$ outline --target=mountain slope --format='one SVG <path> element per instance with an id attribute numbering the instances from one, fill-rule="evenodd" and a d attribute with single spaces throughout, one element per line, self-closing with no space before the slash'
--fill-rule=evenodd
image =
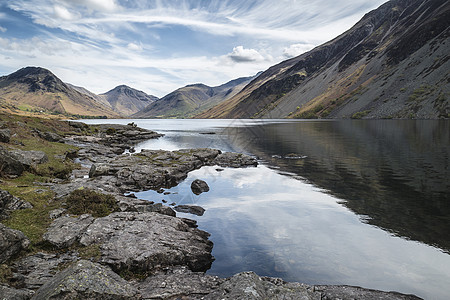
<path id="1" fill-rule="evenodd" d="M 329 42 L 299 56 L 281 63 L 268 69 L 232 98 L 197 116 L 203 118 L 280 118 L 284 117 L 303 118 L 448 118 L 450 111 L 449 103 L 450 87 L 449 63 L 450 44 L 449 37 L 450 15 L 450 2 L 441 0 L 393 0 L 368 13 L 351 29 Z"/>
<path id="2" fill-rule="evenodd" d="M 197 84 L 189 85 L 179 89 L 152 103 L 139 112 L 133 115 L 133 117 L 140 118 L 182 118 L 191 117 L 220 103 L 230 98 L 240 91 L 243 87 L 251 81 L 255 77 L 243 77 L 228 82 L 222 85 L 213 88 L 203 84 Z"/>
<path id="3" fill-rule="evenodd" d="M 159 99 L 155 96 L 149 95 L 144 92 L 134 89 L 125 85 L 120 85 L 109 91 L 103 94 L 98 95 L 104 98 L 110 105 L 113 110 L 118 113 L 122 115 L 128 116 L 138 112 L 150 104 Z"/>
<path id="4" fill-rule="evenodd" d="M 48 70 L 37 67 L 25 67 L 9 75 L 0 77 L 0 102 L 3 110 L 16 113 L 43 113 L 60 115 L 68 117 L 73 115 L 97 117 L 116 117 L 119 115 L 108 107 L 88 96 L 82 93 L 63 82 Z"/>

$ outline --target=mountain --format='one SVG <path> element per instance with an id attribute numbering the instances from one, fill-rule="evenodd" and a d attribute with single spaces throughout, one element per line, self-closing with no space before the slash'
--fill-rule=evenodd
<path id="1" fill-rule="evenodd" d="M 150 104 L 158 100 L 158 97 L 146 94 L 145 92 L 134 89 L 125 85 L 120 85 L 109 91 L 103 94 L 100 94 L 99 97 L 103 97 L 110 105 L 113 110 L 118 113 L 122 115 L 128 116 L 138 112 Z"/>
<path id="2" fill-rule="evenodd" d="M 449 38 L 450 14 L 450 2 L 443 0 L 392 0 L 365 15 L 356 25 L 338 37 L 301 55 L 269 68 L 233 97 L 197 116 L 199 118 L 390 118 L 450 118 L 449 96 L 450 92 L 450 42 Z"/>
<path id="3" fill-rule="evenodd" d="M 21 114 L 45 114 L 60 115 L 65 117 L 72 116 L 111 117 L 118 117 L 118 114 L 108 107 L 99 102 L 93 98 L 88 96 L 69 85 L 63 82 L 51 72 L 46 69 L 38 67 L 25 67 L 9 75 L 0 77 L 0 110 Z"/>
<path id="4" fill-rule="evenodd" d="M 202 84 L 196 84 L 190 85 L 180 88 L 160 99 L 152 103 L 136 114 L 132 115 L 132 117 L 139 118 L 186 118 L 191 117 L 216 105 L 232 97 L 236 94 L 255 77 L 245 77 L 236 79 L 219 86 L 212 87 Z"/>

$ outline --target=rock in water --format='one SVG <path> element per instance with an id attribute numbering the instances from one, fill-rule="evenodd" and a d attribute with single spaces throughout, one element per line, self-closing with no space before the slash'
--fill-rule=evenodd
<path id="1" fill-rule="evenodd" d="M 108 299 L 113 300 L 118 299 L 122 300 L 129 299 L 140 299 L 138 292 L 126 281 L 107 267 L 84 260 L 79 261 L 58 274 L 39 289 L 32 299 L 97 299 Z"/>
<path id="2" fill-rule="evenodd" d="M 208 192 L 209 191 L 209 187 L 207 183 L 205 181 L 198 179 L 197 179 L 193 181 L 191 185 L 191 189 L 194 194 L 198 195 L 204 192 Z"/>
<path id="3" fill-rule="evenodd" d="M 199 206 L 191 205 L 179 205 L 173 208 L 178 212 L 189 213 L 199 216 L 201 216 L 204 214 L 205 210 L 205 209 Z"/>

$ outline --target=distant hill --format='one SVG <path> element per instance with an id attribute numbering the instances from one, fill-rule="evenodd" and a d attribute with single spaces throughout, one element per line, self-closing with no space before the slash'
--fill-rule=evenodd
<path id="1" fill-rule="evenodd" d="M 233 97 L 197 116 L 199 118 L 391 118 L 423 118 L 430 119 L 450 117 L 449 97 L 450 93 L 450 2 L 445 0 L 392 0 L 365 15 L 356 25 L 338 37 L 308 52 L 269 68 Z"/>
<path id="2" fill-rule="evenodd" d="M 120 85 L 109 91 L 103 94 L 100 94 L 99 97 L 103 97 L 110 105 L 113 110 L 121 115 L 128 116 L 138 112 L 150 104 L 158 100 L 158 97 L 146 94 L 145 92 L 134 89 L 125 85 Z"/>
<path id="3" fill-rule="evenodd" d="M 78 116 L 103 117 L 118 117 L 118 114 L 109 107 L 69 85 L 63 82 L 51 72 L 46 69 L 38 67 L 25 67 L 9 75 L 0 77 L 0 110 L 20 114 L 47 114 L 60 115 L 63 117 Z"/>
<path id="4" fill-rule="evenodd" d="M 137 118 L 189 118 L 218 104 L 232 97 L 250 82 L 255 77 L 243 77 L 228 82 L 220 86 L 212 87 L 202 84 L 196 84 L 190 85 L 180 88 L 160 99 L 152 103 L 137 113 L 131 116 Z"/>

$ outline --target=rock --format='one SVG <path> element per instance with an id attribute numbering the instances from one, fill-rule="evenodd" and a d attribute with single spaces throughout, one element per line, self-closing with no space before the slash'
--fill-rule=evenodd
<path id="1" fill-rule="evenodd" d="M 6 175 L 19 176 L 25 171 L 26 167 L 14 156 L 8 151 L 0 146 L 0 175 Z"/>
<path id="2" fill-rule="evenodd" d="M 44 152 L 40 151 L 33 151 L 13 150 L 9 153 L 13 156 L 22 164 L 27 167 L 29 167 L 33 165 L 40 164 L 44 163 L 48 161 L 48 157 L 47 156 Z"/>
<path id="3" fill-rule="evenodd" d="M 63 142 L 63 138 L 59 135 L 55 133 L 51 132 L 42 132 L 36 129 L 33 130 L 38 134 L 38 136 L 45 140 L 52 142 Z"/>
<path id="4" fill-rule="evenodd" d="M 160 267 L 179 265 L 187 265 L 192 271 L 206 271 L 211 265 L 213 258 L 211 254 L 212 242 L 208 240 L 209 234 L 203 231 L 192 228 L 178 218 L 152 212 L 148 213 L 118 212 L 105 217 L 96 219 L 81 236 L 80 243 L 86 246 L 96 243 L 100 245 L 101 256 L 100 262 L 110 265 L 115 270 L 129 270 L 135 272 L 148 272 Z"/>
<path id="5" fill-rule="evenodd" d="M 144 200 L 132 198 L 121 196 L 116 196 L 117 201 L 118 199 L 118 204 L 121 211 L 126 212 L 155 212 L 166 215 L 171 216 L 177 216 L 174 210 L 160 203 L 155 203 L 151 201 Z"/>
<path id="6" fill-rule="evenodd" d="M 205 210 L 205 209 L 199 206 L 191 205 L 179 205 L 174 207 L 174 209 L 178 212 L 188 213 L 193 214 L 198 216 L 202 216 L 204 214 Z"/>
<path id="7" fill-rule="evenodd" d="M 395 292 L 387 292 L 375 290 L 360 288 L 362 287 L 344 286 L 332 286 L 328 285 L 324 286 L 318 286 L 314 286 L 314 290 L 321 293 L 321 299 L 329 300 L 336 299 L 347 299 L 370 300 L 374 299 L 387 300 L 417 300 L 422 299 L 416 296 L 412 295 L 407 295 Z"/>
<path id="8" fill-rule="evenodd" d="M 59 254 L 50 254 L 39 252 L 36 254 L 26 257 L 15 263 L 13 266 L 17 273 L 15 275 L 16 278 L 22 278 L 22 286 L 28 289 L 35 290 L 39 288 L 51 279 L 61 270 L 61 266 L 66 266 L 79 259 L 78 255 L 74 252 L 71 252 Z"/>
<path id="9" fill-rule="evenodd" d="M 62 216 L 67 210 L 63 208 L 57 208 L 59 209 L 55 209 L 51 211 L 50 211 L 49 215 L 50 219 L 56 219 Z"/>
<path id="10" fill-rule="evenodd" d="M 185 267 L 179 267 L 175 268 L 171 268 L 149 277 L 146 280 L 135 285 L 144 299 L 198 299 L 216 290 L 224 280 L 216 276 L 207 275 L 203 273 L 191 271 Z"/>
<path id="11" fill-rule="evenodd" d="M 141 298 L 136 289 L 126 281 L 107 267 L 85 260 L 80 260 L 55 276 L 40 288 L 35 294 L 32 299 L 87 299 L 108 299 L 113 300 L 118 299 L 122 300 L 127 299 L 139 299 Z"/>
<path id="12" fill-rule="evenodd" d="M 9 192 L 2 190 L 0 190 L 0 220 L 9 217 L 9 213 L 12 211 L 20 209 L 26 209 L 34 207 L 28 202 L 19 199 L 19 198 L 12 196 Z"/>
<path id="13" fill-rule="evenodd" d="M 90 214 L 86 214 L 78 217 L 62 216 L 52 222 L 47 231 L 42 238 L 58 248 L 65 248 L 69 247 L 75 243 L 81 235 L 81 234 L 85 232 L 90 225 L 94 222 L 94 218 Z"/>
<path id="14" fill-rule="evenodd" d="M 199 179 L 195 179 L 191 184 L 191 189 L 194 194 L 199 195 L 204 192 L 208 192 L 209 191 L 209 187 L 207 183 L 204 181 Z"/>
<path id="15" fill-rule="evenodd" d="M 9 228 L 0 223 L 0 264 L 6 261 L 21 251 L 29 247 L 30 242 L 21 231 L 12 229 Z"/>
<path id="16" fill-rule="evenodd" d="M 203 298 L 204 299 L 231 299 L 235 300 L 264 299 L 284 299 L 321 300 L 321 296 L 319 292 L 315 292 L 311 286 L 305 285 L 298 283 L 287 283 L 280 279 L 273 278 L 261 277 L 252 272 L 243 272 L 226 279 L 217 289 Z"/>
<path id="17" fill-rule="evenodd" d="M 7 143 L 11 142 L 10 141 L 11 135 L 11 133 L 9 129 L 0 129 L 0 142 Z"/>
<path id="18" fill-rule="evenodd" d="M 15 300 L 27 300 L 31 298 L 34 293 L 33 291 L 29 290 L 12 288 L 2 284 L 0 284 L 0 299 Z"/>
<path id="19" fill-rule="evenodd" d="M 70 126 L 78 129 L 83 130 L 87 129 L 90 127 L 86 124 L 81 122 L 70 121 L 67 121 Z"/>
<path id="20" fill-rule="evenodd" d="M 258 164 L 257 160 L 254 158 L 244 154 L 238 153 L 226 152 L 219 155 L 214 159 L 213 163 L 222 167 L 231 167 L 235 168 L 253 166 L 257 166 Z"/>

